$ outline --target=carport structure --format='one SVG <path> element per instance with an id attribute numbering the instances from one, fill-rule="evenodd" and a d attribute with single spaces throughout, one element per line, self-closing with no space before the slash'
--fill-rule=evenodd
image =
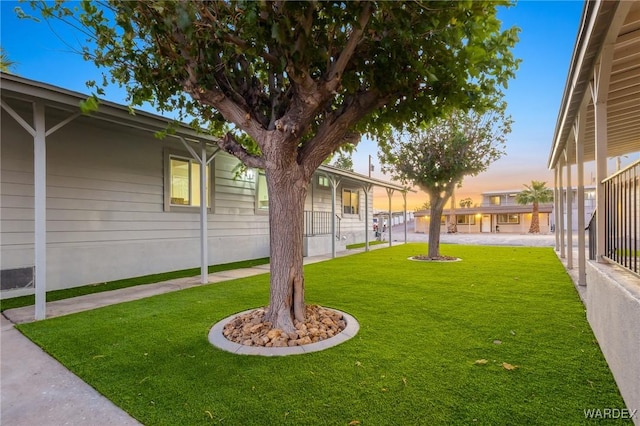
<path id="1" fill-rule="evenodd" d="M 577 251 L 578 263 L 576 280 L 584 294 L 588 319 L 609 364 L 625 401 L 630 409 L 640 409 L 640 289 L 640 161 L 611 174 L 607 170 L 607 159 L 640 151 L 640 1 L 586 1 L 584 8 L 555 130 L 548 166 L 555 174 L 556 248 L 568 267 L 574 273 L 573 226 L 571 191 L 562 189 L 577 186 Z M 589 260 L 586 256 L 585 217 L 584 163 L 595 161 L 596 211 L 589 224 Z M 574 168 L 578 177 L 571 176 Z"/>

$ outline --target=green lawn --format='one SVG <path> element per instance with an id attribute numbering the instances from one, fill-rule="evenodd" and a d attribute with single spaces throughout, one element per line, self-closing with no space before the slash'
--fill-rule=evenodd
<path id="1" fill-rule="evenodd" d="M 346 425 L 357 420 L 360 425 L 427 425 L 480 424 L 485 425 L 586 424 L 584 409 L 625 407 L 585 317 L 584 310 L 569 278 L 551 248 L 442 245 L 442 254 L 462 257 L 462 263 L 428 263 L 408 261 L 407 257 L 426 252 L 425 245 L 410 244 L 353 255 L 305 266 L 307 301 L 343 310 L 357 317 L 361 327 L 357 337 L 329 350 L 302 355 L 272 358 L 234 355 L 213 348 L 207 341 L 208 330 L 215 322 L 236 312 L 268 303 L 268 274 L 180 291 L 82 313 L 19 326 L 24 333 L 111 400 L 146 425 L 187 425 L 210 424 L 239 425 Z M 517 367 L 509 371 L 503 363 Z"/>

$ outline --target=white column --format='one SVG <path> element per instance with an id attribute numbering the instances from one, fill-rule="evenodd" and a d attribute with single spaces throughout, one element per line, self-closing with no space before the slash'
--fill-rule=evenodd
<path id="1" fill-rule="evenodd" d="M 555 233 L 554 231 L 555 239 L 555 251 L 560 251 L 560 236 L 558 224 L 560 223 L 559 213 L 560 209 L 559 205 L 560 203 L 560 197 L 558 177 L 558 164 L 557 162 L 553 170 L 554 174 L 554 215 Z"/>
<path id="2" fill-rule="evenodd" d="M 369 244 L 369 228 L 370 224 L 369 215 L 369 195 L 371 188 L 371 184 L 365 184 L 363 186 L 365 202 L 365 251 L 370 251 Z"/>
<path id="3" fill-rule="evenodd" d="M 567 142 L 566 153 L 566 175 L 567 179 L 566 188 L 566 194 L 567 224 L 567 269 L 573 269 L 573 213 L 573 196 L 572 191 L 571 160 L 573 144 Z"/>
<path id="4" fill-rule="evenodd" d="M 389 244 L 390 248 L 392 245 L 392 197 L 394 190 L 390 188 L 386 189 L 388 196 L 389 218 L 388 228 Z"/>
<path id="5" fill-rule="evenodd" d="M 206 144 L 204 140 L 201 143 L 200 170 L 200 223 L 201 257 L 201 283 L 205 285 L 208 281 L 208 231 L 207 208 L 207 181 L 206 177 L 207 165 L 207 159 Z"/>
<path id="6" fill-rule="evenodd" d="M 332 191 L 331 195 L 332 199 L 331 207 L 332 215 L 331 227 L 332 231 L 332 258 L 336 258 L 336 202 L 337 194 L 336 196 L 337 186 L 340 182 L 332 176 L 327 175 L 331 185 Z"/>
<path id="7" fill-rule="evenodd" d="M 407 230 L 408 223 L 407 225 L 407 192 L 405 189 L 403 192 L 402 190 L 403 200 L 403 205 L 404 225 L 404 241 L 405 245 L 408 241 Z"/>
<path id="8" fill-rule="evenodd" d="M 35 275 L 34 279 L 35 285 L 35 320 L 41 320 L 46 318 L 46 283 L 47 275 L 46 242 L 46 144 L 45 109 L 44 104 L 38 102 L 34 104 L 34 126 L 35 130 L 34 143 L 34 205 L 35 227 Z"/>
<path id="9" fill-rule="evenodd" d="M 565 199 L 565 189 L 563 183 L 563 168 L 564 164 L 562 159 L 560 159 L 558 165 L 559 202 L 559 222 L 556 227 L 559 227 L 560 237 L 560 258 L 566 258 L 565 231 L 564 233 L 565 225 L 564 215 Z"/>
<path id="10" fill-rule="evenodd" d="M 605 198 L 603 181 L 607 176 L 607 147 L 608 143 L 607 136 L 607 103 L 614 48 L 613 44 L 607 44 L 603 48 L 600 58 L 600 66 L 594 71 L 594 87 L 592 87 L 592 96 L 594 100 L 595 128 L 595 152 L 596 174 L 596 200 L 597 204 L 596 223 L 596 261 L 603 262 L 602 257 L 605 253 Z"/>
<path id="11" fill-rule="evenodd" d="M 585 205 L 584 182 L 584 138 L 586 122 L 586 107 L 587 101 L 583 103 L 576 122 L 577 132 L 575 132 L 577 175 L 577 196 L 578 216 L 577 220 L 578 234 L 578 285 L 586 286 L 586 256 L 585 229 Z"/>

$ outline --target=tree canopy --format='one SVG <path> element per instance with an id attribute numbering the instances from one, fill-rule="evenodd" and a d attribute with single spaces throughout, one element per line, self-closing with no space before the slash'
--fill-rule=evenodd
<path id="1" fill-rule="evenodd" d="M 454 107 L 459 109 L 480 108 L 492 103 L 514 74 L 517 63 L 510 50 L 517 40 L 517 29 L 502 30 L 495 9 L 511 4 L 506 1 L 410 2 L 362 2 L 208 1 L 188 2 L 162 1 L 111 1 L 105 2 L 83 2 L 81 11 L 59 5 L 36 1 L 45 16 L 56 15 L 64 19 L 77 18 L 89 35 L 86 45 L 82 47 L 85 57 L 109 69 L 103 83 L 115 82 L 126 85 L 132 106 L 152 101 L 160 110 L 181 111 L 201 124 L 233 123 L 235 132 L 244 132 L 248 139 L 226 138 L 225 149 L 239 156 L 247 165 L 265 168 L 264 158 L 249 146 L 256 142 L 261 152 L 267 150 L 265 132 L 279 131 L 288 135 L 284 142 L 296 147 L 301 160 L 310 156 L 311 169 L 347 141 L 353 141 L 352 132 L 385 136 L 390 128 L 415 126 Z M 328 137 L 331 143 L 316 149 Z"/>
<path id="2" fill-rule="evenodd" d="M 399 134 L 385 145 L 380 156 L 386 170 L 404 183 L 410 183 L 429 193 L 431 208 L 429 235 L 429 257 L 439 257 L 440 218 L 446 203 L 465 176 L 474 176 L 486 170 L 490 164 L 503 155 L 506 137 L 510 133 L 512 120 L 505 116 L 504 105 L 486 113 L 456 111 L 446 117 L 436 119 L 423 129 L 411 134 Z"/>
<path id="3" fill-rule="evenodd" d="M 293 330 L 287 309 L 297 318 L 304 317 L 302 258 L 303 212 L 306 189 L 315 170 L 324 160 L 343 146 L 357 143 L 364 132 L 382 141 L 395 127 L 410 130 L 452 110 L 482 110 L 496 103 L 518 64 L 511 51 L 517 40 L 517 28 L 502 29 L 496 8 L 512 4 L 508 1 L 261 1 L 113 1 L 105 2 L 83 1 L 78 9 L 65 3 L 33 2 L 45 17 L 57 17 L 80 26 L 89 38 L 82 50 L 86 58 L 107 69 L 102 82 L 90 82 L 98 96 L 102 86 L 113 82 L 125 85 L 132 107 L 150 102 L 163 111 L 180 111 L 182 120 L 189 119 L 196 128 L 206 127 L 220 134 L 219 146 L 249 167 L 264 169 L 269 193 L 271 277 L 270 317 L 277 326 Z"/>

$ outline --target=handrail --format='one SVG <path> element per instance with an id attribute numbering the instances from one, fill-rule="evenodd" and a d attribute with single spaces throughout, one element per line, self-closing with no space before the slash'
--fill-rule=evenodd
<path id="1" fill-rule="evenodd" d="M 640 273 L 640 160 L 621 170 L 603 181 L 604 211 L 604 227 L 605 243 L 603 248 L 598 250 L 602 257 L 636 274 Z"/>
<path id="2" fill-rule="evenodd" d="M 619 175 L 624 173 L 637 166 L 640 165 L 640 159 L 639 159 L 624 168 L 609 176 L 602 180 L 602 184 L 613 179 Z"/>
<path id="3" fill-rule="evenodd" d="M 312 211 L 304 210 L 304 236 L 330 235 L 332 232 L 332 216 L 330 211 Z M 341 227 L 341 217 L 336 213 L 337 222 L 336 237 L 338 239 L 341 235 L 340 231 Z"/>

